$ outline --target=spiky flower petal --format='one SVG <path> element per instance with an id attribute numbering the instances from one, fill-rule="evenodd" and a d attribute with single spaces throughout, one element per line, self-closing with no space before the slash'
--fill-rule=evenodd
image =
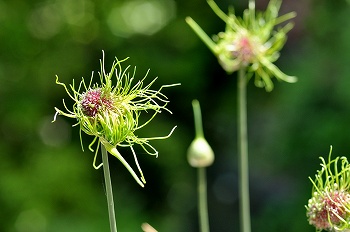
<path id="1" fill-rule="evenodd" d="M 252 0 L 249 1 L 249 8 L 245 10 L 242 18 L 237 17 L 232 10 L 227 16 L 216 4 L 213 0 L 206 0 L 212 9 L 226 24 L 226 31 L 218 33 L 212 40 L 191 17 L 186 17 L 187 22 L 214 54 L 225 71 L 231 73 L 243 68 L 255 76 L 255 85 L 259 87 L 264 87 L 268 92 L 273 89 L 272 77 L 291 83 L 296 82 L 296 77 L 284 74 L 278 67 L 273 64 L 279 57 L 279 52 L 283 47 L 287 38 L 286 33 L 293 27 L 293 23 L 288 23 L 284 26 L 275 30 L 275 26 L 296 16 L 294 12 L 278 17 L 278 13 L 282 0 L 271 0 L 265 12 L 260 12 L 256 13 L 255 8 L 255 2 Z"/>
<path id="2" fill-rule="evenodd" d="M 70 97 L 74 102 L 72 111 L 63 103 L 67 113 L 57 108 L 54 122 L 57 115 L 62 115 L 71 118 L 77 119 L 80 130 L 95 137 L 89 147 L 92 152 L 92 147 L 97 141 L 97 147 L 93 165 L 97 170 L 101 165 L 96 165 L 96 156 L 101 143 L 107 150 L 111 154 L 118 158 L 129 171 L 138 183 L 142 186 L 145 182 L 143 175 L 132 145 L 139 144 L 147 154 L 158 156 L 158 151 L 148 142 L 151 140 L 168 138 L 175 128 L 175 126 L 167 136 L 146 138 L 140 138 L 134 133 L 139 129 L 145 126 L 159 113 L 163 110 L 170 112 L 166 107 L 168 101 L 166 96 L 160 92 L 165 87 L 175 86 L 177 84 L 169 85 L 165 85 L 156 90 L 151 90 L 151 86 L 155 82 L 156 78 L 152 80 L 149 84 L 144 85 L 144 81 L 148 73 L 140 80 L 136 84 L 132 85 L 136 69 L 134 69 L 132 76 L 128 73 L 129 65 L 123 70 L 121 64 L 128 59 L 120 60 L 116 59 L 113 64 L 110 72 L 106 73 L 104 67 L 104 56 L 100 62 L 101 66 L 101 70 L 99 73 L 101 84 L 92 84 L 93 73 L 88 86 L 82 78 L 77 90 L 74 83 L 68 86 L 58 81 L 58 77 L 56 77 L 56 83 L 63 86 Z M 118 145 L 120 147 L 130 147 L 134 157 L 136 165 L 141 175 L 139 178 L 130 166 L 120 154 L 117 149 Z M 154 111 L 144 123 L 140 124 L 139 119 L 141 112 L 150 112 Z M 112 86 L 112 78 L 115 74 L 116 80 L 116 84 Z"/>
<path id="3" fill-rule="evenodd" d="M 307 211 L 308 222 L 315 227 L 318 232 L 324 230 L 333 232 L 342 231 L 348 231 L 350 227 L 350 165 L 346 157 L 338 157 L 332 160 L 331 159 L 331 155 L 332 147 L 329 156 L 328 163 L 321 157 L 322 162 L 321 165 L 322 169 L 317 172 L 315 180 L 310 179 L 313 184 L 313 194 L 306 207 Z"/>

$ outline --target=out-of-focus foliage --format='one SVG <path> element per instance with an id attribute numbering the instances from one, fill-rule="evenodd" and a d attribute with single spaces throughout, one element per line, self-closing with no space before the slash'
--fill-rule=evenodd
<path id="1" fill-rule="evenodd" d="M 164 112 L 148 128 L 140 131 L 140 136 L 166 135 L 173 125 L 179 125 L 170 140 L 153 142 L 159 153 L 158 159 L 140 154 L 139 160 L 148 183 L 144 189 L 138 187 L 119 162 L 111 157 L 110 161 L 115 199 L 118 229 L 122 231 L 141 231 L 141 223 L 146 221 L 160 231 L 198 231 L 196 203 L 196 172 L 187 164 L 186 151 L 194 136 L 191 102 L 195 97 L 201 102 L 205 135 L 216 155 L 216 160 L 208 170 L 208 195 L 211 232 L 239 231 L 237 190 L 236 123 L 236 77 L 227 75 L 222 71 L 215 58 L 186 24 L 184 18 L 191 15 L 208 34 L 218 34 L 225 26 L 203 0 L 125 0 L 121 1 L 63 0 L 28 1 L 0 1 L 0 232 L 108 231 L 108 215 L 101 170 L 95 171 L 92 166 L 93 153 L 88 151 L 89 137 L 84 137 L 85 153 L 80 148 L 78 128 L 71 128 L 72 122 L 62 117 L 53 125 L 54 106 L 62 106 L 61 98 L 67 98 L 64 90 L 55 84 L 55 75 L 59 75 L 62 82 L 71 83 L 73 78 L 90 77 L 92 71 L 98 72 L 103 49 L 106 53 L 106 64 L 111 64 L 115 56 L 121 59 L 129 56 L 129 64 L 137 66 L 139 78 L 150 68 L 149 78 L 159 76 L 158 85 L 182 82 L 181 86 L 166 89 L 173 115 Z M 314 174 L 319 164 L 318 156 L 327 156 L 330 144 L 334 155 L 350 155 L 349 133 L 350 129 L 350 22 L 348 18 L 350 6 L 347 1 L 312 0 L 304 1 L 284 0 L 280 14 L 296 10 L 295 25 L 277 64 L 284 71 L 299 78 L 297 84 L 275 83 L 275 91 L 269 94 L 250 83 L 248 93 L 249 148 L 250 152 L 252 225 L 253 231 L 315 231 L 307 222 L 304 206 L 310 196 L 311 184 L 307 177 Z M 248 1 L 217 0 L 220 9 L 226 9 L 233 3 L 238 15 L 247 7 Z M 120 149 L 121 154 L 127 159 L 133 159 L 129 149 Z M 265 9 L 267 1 L 257 1 L 257 9 Z"/>

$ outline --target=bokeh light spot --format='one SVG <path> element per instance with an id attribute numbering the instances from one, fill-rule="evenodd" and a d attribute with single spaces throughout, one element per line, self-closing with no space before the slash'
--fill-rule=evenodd
<path id="1" fill-rule="evenodd" d="M 73 0 L 75 1 L 67 0 L 60 0 L 59 4 L 64 18 L 67 23 L 70 24 L 79 26 L 83 26 L 85 25 L 94 19 L 94 5 L 91 1 L 87 0 Z"/>
<path id="2" fill-rule="evenodd" d="M 45 217 L 42 213 L 35 209 L 29 209 L 31 210 L 26 210 L 21 212 L 18 217 L 15 224 L 16 231 L 21 232 L 42 232 L 47 231 L 47 221 Z"/>
<path id="3" fill-rule="evenodd" d="M 33 36 L 39 39 L 48 39 L 56 35 L 60 30 L 62 26 L 62 19 L 55 4 L 44 4 L 46 5 L 41 5 L 34 9 L 29 16 L 27 26 L 29 31 L 32 35 Z"/>
<path id="4" fill-rule="evenodd" d="M 136 0 L 134 1 L 128 1 L 123 4 L 112 9 L 107 20 L 107 22 L 111 30 L 115 35 L 124 37 L 128 37 L 134 34 L 138 34 L 151 35 L 157 32 L 167 25 L 170 20 L 175 17 L 176 12 L 174 0 Z"/>
<path id="5" fill-rule="evenodd" d="M 71 138 L 71 126 L 62 119 L 58 118 L 57 119 L 54 124 L 50 121 L 52 121 L 53 117 L 47 117 L 42 120 L 41 125 L 39 128 L 39 133 L 40 137 L 44 144 L 55 147 L 61 146 L 67 143 Z"/>

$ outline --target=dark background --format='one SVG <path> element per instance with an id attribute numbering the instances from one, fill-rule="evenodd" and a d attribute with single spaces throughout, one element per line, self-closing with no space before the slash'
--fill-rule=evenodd
<path id="1" fill-rule="evenodd" d="M 55 75 L 68 84 L 83 77 L 88 80 L 94 70 L 96 77 L 103 49 L 106 54 L 106 69 L 109 70 L 115 56 L 121 59 L 131 57 L 126 63 L 137 67 L 136 78 L 142 78 L 150 67 L 149 81 L 158 76 L 154 89 L 164 84 L 181 83 L 181 86 L 163 89 L 170 100 L 169 107 L 173 114 L 163 113 L 137 135 L 146 137 L 166 135 L 174 125 L 179 126 L 170 139 L 152 142 L 159 152 L 158 158 L 145 154 L 139 147 L 135 147 L 147 181 L 146 187 L 141 189 L 117 159 L 110 157 L 118 231 L 141 231 L 140 224 L 147 221 L 160 231 L 198 231 L 196 187 L 196 170 L 189 166 L 186 159 L 186 151 L 194 136 L 193 118 L 191 100 L 197 98 L 201 103 L 205 136 L 215 152 L 216 162 L 207 170 L 208 184 L 208 201 L 211 232 L 239 231 L 237 188 L 236 99 L 236 74 L 229 76 L 221 69 L 216 59 L 185 22 L 185 16 L 191 16 L 210 35 L 220 32 L 226 27 L 203 0 L 127 0 L 121 1 L 61 0 L 33 1 L 9 0 L 0 3 L 0 231 L 13 232 L 84 232 L 109 231 L 109 226 L 102 171 L 92 168 L 93 154 L 87 148 L 92 138 L 83 136 L 85 152 L 81 150 L 78 127 L 70 127 L 75 121 L 61 116 L 53 125 L 54 106 L 63 109 L 62 98 L 66 99 L 68 106 L 72 103 L 62 87 L 55 84 Z M 276 64 L 287 74 L 297 76 L 300 80 L 296 84 L 278 83 L 274 78 L 275 88 L 270 94 L 249 83 L 248 94 L 249 150 L 252 231 L 283 231 L 287 232 L 314 231 L 307 221 L 304 207 L 311 195 L 311 184 L 307 176 L 314 176 L 319 166 L 319 156 L 327 157 L 331 144 L 334 156 L 350 154 L 349 130 L 350 104 L 350 5 L 347 1 L 311 0 L 298 1 L 287 0 L 282 3 L 281 14 L 296 10 L 295 26 Z M 238 15 L 247 7 L 247 0 L 234 1 L 222 0 L 216 2 L 225 11 L 233 3 Z M 131 157 L 130 149 L 119 149 L 125 158 Z M 264 10 L 267 4 L 266 0 L 257 2 L 257 8 Z"/>

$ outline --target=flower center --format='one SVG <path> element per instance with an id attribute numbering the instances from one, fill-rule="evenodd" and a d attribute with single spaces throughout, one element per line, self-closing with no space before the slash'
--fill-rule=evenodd
<path id="1" fill-rule="evenodd" d="M 321 229 L 327 229 L 331 228 L 335 225 L 339 224 L 341 222 L 341 218 L 346 218 L 346 208 L 344 204 L 349 201 L 349 194 L 342 192 L 336 191 L 332 193 L 328 193 L 324 195 L 319 197 L 310 208 L 310 212 L 308 213 L 310 224 L 313 224 L 316 228 Z M 322 207 L 318 208 L 320 204 Z"/>
<path id="2" fill-rule="evenodd" d="M 91 89 L 93 90 L 89 90 L 83 94 L 80 103 L 83 113 L 88 116 L 93 117 L 96 115 L 101 108 L 109 109 L 113 109 L 113 104 L 112 100 L 105 97 L 102 97 L 101 90 L 102 89 Z"/>
<path id="3" fill-rule="evenodd" d="M 237 46 L 237 50 L 235 51 L 233 51 L 233 55 L 240 59 L 242 62 L 246 64 L 251 63 L 252 60 L 254 56 L 253 48 L 251 43 L 247 37 L 243 37 L 238 41 Z"/>

